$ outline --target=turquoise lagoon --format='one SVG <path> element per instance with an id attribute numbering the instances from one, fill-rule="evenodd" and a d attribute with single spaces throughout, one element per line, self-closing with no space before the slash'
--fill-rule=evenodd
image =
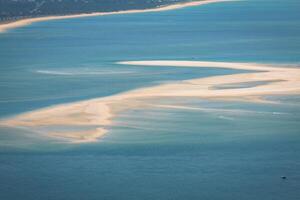
<path id="1" fill-rule="evenodd" d="M 65 144 L 29 130 L 0 128 L 0 199 L 99 199 L 103 200 L 136 199 L 171 199 L 231 199 L 297 200 L 300 195 L 300 96 L 273 96 L 265 98 L 276 100 L 278 104 L 261 104 L 199 99 L 161 99 L 160 104 L 178 103 L 198 108 L 197 110 L 150 108 L 129 110 L 118 115 L 114 120 L 115 124 L 99 142 L 87 144 Z M 219 3 L 164 12 L 116 15 L 42 22 L 16 29 L 0 35 L 0 117 L 4 118 L 24 112 L 58 104 L 107 96 L 134 89 L 179 80 L 235 73 L 241 73 L 237 70 L 211 69 L 150 67 L 117 65 L 116 62 L 126 60 L 185 60 L 298 64 L 300 60 L 300 3 L 295 0 L 251 0 L 245 1 Z M 283 181 L 282 176 L 288 177 Z"/>

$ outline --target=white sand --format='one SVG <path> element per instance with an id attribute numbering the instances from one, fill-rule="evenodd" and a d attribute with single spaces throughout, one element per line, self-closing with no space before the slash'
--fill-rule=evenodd
<path id="1" fill-rule="evenodd" d="M 258 103 L 262 102 L 262 97 L 266 95 L 281 95 L 300 94 L 300 69 L 281 66 L 275 66 L 253 63 L 236 63 L 214 62 L 186 61 L 131 61 L 127 62 L 121 62 L 118 64 L 149 66 L 181 67 L 216 68 L 221 68 L 245 70 L 251 70 L 252 72 L 246 72 L 238 74 L 216 76 L 182 81 L 129 91 L 114 96 L 67 104 L 59 105 L 52 107 L 26 113 L 7 119 L 0 121 L 0 124 L 12 127 L 26 127 L 32 130 L 41 127 L 54 127 L 59 125 L 70 126 L 80 126 L 89 127 L 89 131 L 69 132 L 59 130 L 46 133 L 50 136 L 68 140 L 71 142 L 92 142 L 103 136 L 107 131 L 107 127 L 114 125 L 112 121 L 115 115 L 122 111 L 138 107 L 149 106 L 149 100 L 153 99 L 182 97 L 183 98 L 193 97 L 217 99 L 227 100 L 254 101 Z M 220 89 L 216 89 L 218 86 L 248 82 L 256 82 L 263 81 L 262 85 L 256 85 L 248 88 Z M 172 107 L 176 109 L 176 106 Z"/>
<path id="2" fill-rule="evenodd" d="M 107 15 L 122 14 L 142 13 L 145 12 L 157 12 L 171 10 L 183 8 L 185 7 L 196 6 L 212 3 L 222 2 L 233 1 L 237 1 L 235 0 L 201 0 L 203 1 L 199 1 L 191 2 L 181 3 L 165 6 L 150 9 L 138 10 L 117 11 L 115 12 L 98 12 L 86 14 L 79 14 L 60 16 L 52 16 L 42 17 L 23 19 L 13 22 L 5 24 L 0 24 L 0 33 L 12 29 L 19 27 L 26 26 L 36 22 L 39 22 L 53 20 L 65 19 L 76 18 L 86 17 L 99 16 Z"/>

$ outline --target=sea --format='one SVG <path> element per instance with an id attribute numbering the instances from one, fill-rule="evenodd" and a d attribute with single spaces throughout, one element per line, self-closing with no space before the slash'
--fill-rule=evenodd
<path id="1" fill-rule="evenodd" d="M 175 102 L 200 109 L 176 109 L 155 107 L 135 108 L 119 113 L 113 120 L 115 125 L 110 127 L 108 133 L 96 142 L 75 144 L 52 139 L 41 133 L 34 133 L 27 129 L 0 127 L 0 199 L 9 200 L 204 200 L 299 200 L 300 193 L 300 95 L 291 96 L 267 96 L 266 98 L 277 103 L 262 103 L 231 101 L 195 98 L 163 99 L 160 103 L 169 104 Z M 0 34 L 0 118 L 4 119 L 18 114 L 51 106 L 108 96 L 140 88 L 196 78 L 238 73 L 238 70 L 211 68 L 150 67 L 122 65 L 116 63 L 120 61 L 151 60 L 178 60 L 228 62 L 245 62 L 300 65 L 300 2 L 296 0 L 246 0 L 242 1 L 222 2 L 161 12 L 111 15 L 40 22 L 11 30 Z"/>

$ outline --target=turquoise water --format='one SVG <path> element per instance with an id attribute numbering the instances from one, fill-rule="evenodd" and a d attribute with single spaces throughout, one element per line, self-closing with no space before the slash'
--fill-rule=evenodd
<path id="1" fill-rule="evenodd" d="M 288 96 L 286 97 L 267 97 L 280 102 L 279 104 L 261 104 L 234 102 L 211 101 L 200 99 L 167 99 L 158 103 L 165 104 L 175 102 L 197 108 L 199 110 L 181 110 L 154 108 L 130 110 L 122 113 L 114 120 L 116 124 L 101 141 L 91 144 L 63 144 L 39 134 L 34 134 L 27 130 L 0 129 L 0 199 L 159 199 L 262 199 L 279 200 L 284 199 L 295 200 L 299 198 L 300 174 L 300 111 L 300 96 Z M 8 117 L 19 113 L 57 104 L 111 95 L 137 88 L 160 84 L 165 82 L 240 72 L 234 70 L 210 69 L 119 66 L 116 62 L 126 60 L 157 60 L 161 59 L 275 63 L 300 63 L 300 3 L 295 0 L 254 0 L 246 1 L 214 4 L 158 13 L 149 13 L 107 16 L 43 22 L 16 29 L 0 35 L 0 117 Z M 286 176 L 287 180 L 282 180 L 280 176 Z"/>

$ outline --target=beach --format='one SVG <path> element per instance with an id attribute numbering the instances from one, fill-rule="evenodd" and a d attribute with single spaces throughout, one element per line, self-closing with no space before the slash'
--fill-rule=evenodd
<path id="1" fill-rule="evenodd" d="M 22 19 L 12 22 L 1 24 L 0 25 L 0 33 L 12 29 L 29 25 L 33 23 L 52 20 L 68 19 L 77 18 L 87 17 L 100 16 L 108 15 L 123 14 L 132 14 L 136 13 L 153 12 L 158 12 L 172 10 L 184 8 L 186 7 L 197 6 L 213 3 L 224 2 L 233 1 L 237 1 L 235 0 L 201 0 L 203 1 L 198 1 L 182 3 L 164 6 L 150 9 L 138 10 L 128 10 L 124 11 L 108 12 L 99 12 L 91 13 L 79 14 L 60 16 L 50 16 L 40 17 L 34 18 Z"/>

